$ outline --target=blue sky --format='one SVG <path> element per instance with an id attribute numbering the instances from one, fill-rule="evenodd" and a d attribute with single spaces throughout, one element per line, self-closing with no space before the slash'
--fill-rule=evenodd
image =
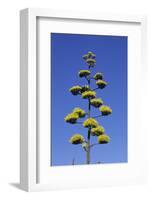
<path id="1" fill-rule="evenodd" d="M 51 165 L 55 166 L 64 165 L 70 165 L 73 159 L 75 160 L 75 164 L 85 164 L 86 160 L 86 153 L 80 145 L 73 145 L 69 143 L 69 140 L 72 135 L 78 133 L 87 136 L 87 129 L 80 125 L 74 125 L 64 122 L 64 117 L 76 107 L 80 107 L 86 110 L 87 108 L 87 101 L 78 96 L 73 96 L 68 89 L 75 85 L 86 85 L 86 80 L 78 77 L 78 70 L 87 69 L 87 66 L 82 58 L 83 55 L 90 51 L 96 54 L 96 66 L 92 70 L 92 74 L 99 72 L 104 73 L 104 80 L 108 83 L 107 87 L 102 90 L 97 90 L 97 97 L 101 97 L 105 104 L 110 106 L 114 112 L 111 115 L 98 119 L 99 123 L 104 127 L 106 132 L 111 138 L 110 143 L 96 146 L 91 149 L 91 163 L 95 163 L 99 162 L 106 163 L 112 163 L 127 162 L 127 86 L 127 48 L 128 38 L 125 36 L 114 36 L 92 35 L 73 34 L 51 33 L 51 67 L 52 72 L 51 75 L 51 84 L 52 82 L 51 95 L 52 104 L 51 119 L 52 126 L 50 134 L 52 138 L 51 143 L 51 154 L 52 156 Z M 99 110 L 93 107 L 92 112 L 95 115 L 100 114 Z M 98 138 L 92 137 L 91 142 L 96 142 Z M 95 88 L 95 80 L 91 85 Z"/>

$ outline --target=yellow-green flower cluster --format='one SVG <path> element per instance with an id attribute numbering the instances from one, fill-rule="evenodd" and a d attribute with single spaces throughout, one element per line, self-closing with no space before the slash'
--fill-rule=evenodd
<path id="1" fill-rule="evenodd" d="M 94 119 L 93 118 L 89 118 L 87 119 L 83 122 L 83 126 L 87 128 L 94 128 L 98 126 L 98 122 Z"/>
<path id="2" fill-rule="evenodd" d="M 74 95 L 76 95 L 80 94 L 82 88 L 79 86 L 74 86 L 68 90 Z"/>
<path id="3" fill-rule="evenodd" d="M 91 105 L 97 108 L 101 106 L 103 103 L 102 99 L 98 98 L 93 98 L 95 99 L 91 99 L 90 102 Z"/>
<path id="4" fill-rule="evenodd" d="M 79 115 L 76 113 L 71 113 L 67 115 L 64 119 L 65 121 L 69 123 L 74 124 L 76 123 L 78 118 L 79 118 Z"/>
<path id="5" fill-rule="evenodd" d="M 91 129 L 91 135 L 94 136 L 98 136 L 104 134 L 104 128 L 103 127 L 99 125 L 99 126 L 96 127 Z"/>
<path id="6" fill-rule="evenodd" d="M 94 66 L 96 62 L 95 60 L 96 56 L 94 53 L 90 52 L 87 53 L 87 54 L 83 56 L 83 58 L 89 66 L 90 67 L 94 67 Z"/>
<path id="7" fill-rule="evenodd" d="M 103 78 L 103 74 L 98 72 L 99 73 L 97 73 L 92 77 L 96 80 L 102 80 Z"/>
<path id="8" fill-rule="evenodd" d="M 96 57 L 97 56 L 93 53 L 89 51 L 87 54 L 83 55 L 83 59 L 86 60 L 89 58 L 91 58 L 95 59 Z"/>
<path id="9" fill-rule="evenodd" d="M 102 113 L 102 115 L 108 115 L 112 113 L 112 110 L 109 106 L 103 105 L 99 108 Z"/>
<path id="10" fill-rule="evenodd" d="M 87 64 L 91 67 L 95 67 L 94 66 L 96 62 L 95 59 L 89 58 L 86 60 Z"/>
<path id="11" fill-rule="evenodd" d="M 86 91 L 90 91 L 90 87 L 88 85 L 84 85 L 83 87 L 82 85 L 81 93 L 85 92 Z"/>
<path id="12" fill-rule="evenodd" d="M 108 135 L 104 134 L 103 134 L 99 136 L 98 137 L 98 143 L 101 144 L 105 144 L 109 142 L 110 141 L 110 137 Z"/>
<path id="13" fill-rule="evenodd" d="M 88 98 L 92 99 L 96 97 L 96 93 L 93 91 L 86 91 L 82 93 L 82 98 L 85 99 L 90 99 Z"/>
<path id="14" fill-rule="evenodd" d="M 85 141 L 83 136 L 79 134 L 77 134 L 73 135 L 70 139 L 69 142 L 76 145 L 79 144 L 81 144 Z"/>
<path id="15" fill-rule="evenodd" d="M 96 84 L 100 89 L 102 89 L 108 84 L 103 80 L 98 80 L 97 79 Z"/>
<path id="16" fill-rule="evenodd" d="M 75 108 L 73 111 L 73 113 L 77 113 L 80 119 L 81 118 L 85 117 L 86 114 L 84 110 L 80 108 Z"/>
<path id="17" fill-rule="evenodd" d="M 80 78 L 89 76 L 91 73 L 89 70 L 80 70 L 79 72 L 79 76 Z"/>
<path id="18" fill-rule="evenodd" d="M 72 111 L 73 112 L 69 114 L 63 119 L 67 122 L 73 124 L 75 124 L 79 118 L 81 118 L 85 117 L 86 114 L 84 110 L 80 108 L 76 108 Z"/>

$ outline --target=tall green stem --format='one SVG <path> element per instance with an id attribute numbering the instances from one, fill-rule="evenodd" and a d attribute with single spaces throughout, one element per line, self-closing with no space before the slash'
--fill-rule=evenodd
<path id="1" fill-rule="evenodd" d="M 86 158 L 87 159 L 86 162 L 88 164 L 90 164 L 90 133 L 91 131 L 89 127 L 88 132 L 88 148 Z"/>
<path id="2" fill-rule="evenodd" d="M 87 137 L 88 145 L 88 149 L 86 155 L 87 153 L 86 158 L 86 163 L 89 164 L 90 164 L 90 138 L 91 128 L 88 128 L 88 133 Z M 90 100 L 89 98 L 88 103 L 88 118 L 90 118 L 91 107 Z M 89 88 L 90 86 L 90 80 L 89 78 L 88 82 Z"/>

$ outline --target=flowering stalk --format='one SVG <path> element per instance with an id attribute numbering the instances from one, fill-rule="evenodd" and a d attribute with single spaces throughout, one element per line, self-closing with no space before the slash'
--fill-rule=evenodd
<path id="1" fill-rule="evenodd" d="M 65 121 L 68 123 L 73 124 L 83 124 L 84 128 L 88 128 L 87 134 L 87 138 L 85 139 L 83 135 L 79 134 L 76 134 L 71 137 L 69 141 L 74 145 L 81 144 L 82 148 L 86 151 L 86 164 L 90 164 L 90 151 L 92 147 L 98 144 L 107 144 L 110 140 L 109 136 L 106 135 L 105 132 L 104 128 L 95 120 L 95 118 L 99 118 L 103 116 L 106 116 L 112 113 L 112 109 L 108 106 L 104 105 L 104 103 L 101 98 L 97 98 L 95 90 L 97 90 L 105 88 L 107 84 L 104 80 L 103 78 L 103 74 L 99 72 L 97 72 L 93 77 L 90 69 L 95 67 L 96 62 L 95 60 L 96 56 L 92 52 L 88 52 L 87 54 L 83 56 L 83 58 L 88 66 L 88 70 L 80 70 L 78 74 L 80 78 L 85 78 L 87 82 L 87 85 L 82 86 L 76 85 L 69 89 L 70 92 L 75 96 L 80 95 L 83 99 L 87 99 L 88 101 L 88 111 L 86 112 L 82 109 L 81 108 L 77 108 L 73 109 L 73 111 L 65 117 Z M 91 107 L 97 108 L 102 113 L 92 117 L 91 115 Z M 97 143 L 91 144 L 91 136 L 96 136 L 98 141 Z M 93 89 L 91 89 L 91 80 L 95 81 L 97 87 Z M 81 118 L 85 118 L 83 117 L 88 117 L 82 122 L 78 120 Z"/>
<path id="2" fill-rule="evenodd" d="M 86 153 L 87 154 L 86 157 L 86 163 L 89 164 L 90 164 L 90 140 L 91 134 L 90 136 L 91 132 L 91 127 L 89 127 L 88 130 L 87 141 L 88 139 L 88 149 Z M 88 118 L 92 117 L 91 116 L 91 110 L 90 97 L 88 100 Z M 90 79 L 88 79 L 88 85 L 90 89 Z M 89 68 L 90 70 L 90 65 Z"/>

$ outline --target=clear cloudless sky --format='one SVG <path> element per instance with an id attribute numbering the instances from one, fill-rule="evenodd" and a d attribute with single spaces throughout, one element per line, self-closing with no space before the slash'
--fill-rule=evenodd
<path id="1" fill-rule="evenodd" d="M 91 51 L 96 54 L 96 64 L 95 68 L 92 68 L 92 74 L 99 72 L 103 73 L 104 79 L 108 84 L 103 90 L 97 90 L 97 97 L 101 97 L 105 104 L 110 106 L 113 111 L 111 115 L 97 119 L 101 125 L 105 128 L 105 132 L 112 138 L 108 144 L 97 145 L 91 149 L 91 163 L 95 163 L 99 162 L 106 163 L 113 163 L 126 162 L 128 161 L 127 154 L 127 48 L 128 38 L 125 36 L 114 36 L 92 35 L 73 34 L 51 33 L 50 37 L 51 37 L 51 83 L 51 124 L 51 166 L 67 165 L 71 165 L 74 158 L 76 164 L 85 164 L 86 160 L 86 152 L 82 149 L 81 145 L 73 145 L 69 143 L 69 140 L 72 135 L 78 133 L 86 137 L 88 129 L 79 124 L 73 125 L 65 122 L 64 117 L 72 111 L 76 107 L 80 107 L 83 109 L 87 110 L 87 100 L 82 99 L 80 95 L 74 96 L 69 92 L 69 88 L 75 85 L 83 85 L 87 84 L 85 78 L 79 78 L 78 75 L 79 70 L 88 69 L 87 65 L 81 57 L 89 51 Z M 101 114 L 99 110 L 95 108 L 92 108 L 92 115 L 96 115 Z M 92 142 L 97 142 L 97 137 L 91 137 Z M 95 87 L 95 81 L 92 80 L 92 87 Z"/>

